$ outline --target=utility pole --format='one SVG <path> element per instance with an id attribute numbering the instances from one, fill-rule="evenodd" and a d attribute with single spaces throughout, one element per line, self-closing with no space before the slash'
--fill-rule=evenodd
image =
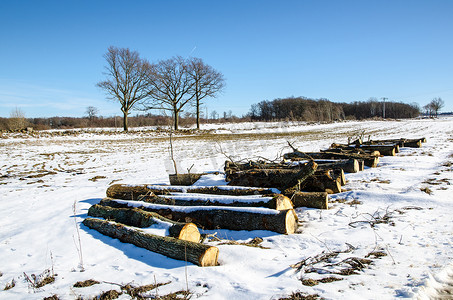
<path id="1" fill-rule="evenodd" d="M 380 99 L 384 100 L 383 101 L 383 119 L 385 119 L 385 101 L 389 98 L 384 97 Z"/>

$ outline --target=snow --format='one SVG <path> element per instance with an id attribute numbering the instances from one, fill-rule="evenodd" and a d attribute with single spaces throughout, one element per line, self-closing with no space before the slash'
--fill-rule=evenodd
<path id="1" fill-rule="evenodd" d="M 238 207 L 216 206 L 176 206 L 157 204 L 152 204 L 145 202 L 141 201 L 113 200 L 116 202 L 121 204 L 125 204 L 130 207 L 141 207 L 153 209 L 157 210 L 162 209 L 170 209 L 174 211 L 189 213 L 190 212 L 203 210 L 204 211 L 214 210 L 233 211 L 237 211 L 250 213 L 267 214 L 279 214 L 279 211 L 271 209 L 266 208 L 254 207 Z M 225 200 L 218 196 L 219 202 L 225 203 L 232 202 L 231 196 L 224 196 Z M 189 197 L 184 200 L 190 200 L 190 197 Z M 206 197 L 207 199 L 212 198 L 210 197 Z M 249 200 L 253 200 L 250 197 Z"/>
<path id="2" fill-rule="evenodd" d="M 378 168 L 367 168 L 362 172 L 346 175 L 345 192 L 331 196 L 330 210 L 302 208 L 296 210 L 302 224 L 297 234 L 283 235 L 268 231 L 234 231 L 221 229 L 201 232 L 216 235 L 221 241 L 209 241 L 219 248 L 219 266 L 203 268 L 154 253 L 103 235 L 81 224 L 89 207 L 102 199 L 108 186 L 113 183 L 136 184 L 168 184 L 168 174 L 174 172 L 168 149 L 168 140 L 163 134 L 144 129 L 125 134 L 116 132 L 109 134 L 105 131 L 85 130 L 69 136 L 45 135 L 30 137 L 26 135 L 2 136 L 0 149 L 0 299 L 40 299 L 56 294 L 60 299 L 91 298 L 111 289 L 119 290 L 118 284 L 144 285 L 159 282 L 172 282 L 158 289 L 159 296 L 188 288 L 196 299 L 277 299 L 298 291 L 330 299 L 382 299 L 409 298 L 430 299 L 435 297 L 438 289 L 452 282 L 453 262 L 452 182 L 453 178 L 453 117 L 433 120 L 356 121 L 325 124 L 283 123 L 208 124 L 204 129 L 213 130 L 212 139 L 201 138 L 194 135 L 176 137 L 173 144 L 179 171 L 193 167 L 190 172 L 221 171 L 227 155 L 236 159 L 276 158 L 280 154 L 290 151 L 287 140 L 303 152 L 318 151 L 335 142 L 344 144 L 349 136 L 356 136 L 363 132 L 374 139 L 407 138 L 428 138 L 422 148 L 404 148 L 395 157 L 382 157 Z M 354 275 L 340 276 L 344 280 L 310 286 L 302 285 L 301 279 L 319 279 L 331 275 L 298 272 L 290 266 L 310 257 L 348 249 L 347 243 L 355 248 L 350 252 L 341 254 L 327 263 L 334 265 L 349 257 L 363 258 L 373 250 L 386 253 Z M 54 283 L 35 289 L 28 284 L 24 275 L 39 274 L 51 269 L 58 274 Z M 205 186 L 226 184 L 221 174 L 210 173 L 195 184 Z M 261 236 L 264 249 L 237 245 L 218 245 L 227 240 L 246 242 Z M 74 288 L 73 283 L 93 278 L 102 283 L 88 288 Z M 389 217 L 388 223 L 372 223 L 384 215 Z M 319 264 L 319 269 L 328 270 L 339 267 Z M 7 291 L 2 289 L 13 280 L 16 285 Z"/>

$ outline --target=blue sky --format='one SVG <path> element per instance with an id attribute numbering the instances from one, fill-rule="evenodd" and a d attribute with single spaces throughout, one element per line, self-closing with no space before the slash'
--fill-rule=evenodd
<path id="1" fill-rule="evenodd" d="M 132 1 L 39 1 L 1 0 L 0 8 L 0 117 L 8 117 L 16 107 L 21 109 L 27 117 L 84 116 L 87 106 L 96 106 L 102 116 L 121 115 L 119 104 L 106 100 L 105 93 L 94 85 L 104 79 L 103 70 L 105 63 L 103 56 L 109 46 L 126 47 L 137 51 L 151 62 L 177 55 L 199 57 L 225 75 L 227 89 L 218 97 L 207 101 L 209 111 L 215 110 L 221 114 L 230 110 L 238 116 L 247 113 L 251 105 L 260 101 L 293 96 L 324 98 L 337 102 L 365 101 L 372 97 L 425 105 L 435 97 L 441 97 L 445 103 L 444 111 L 453 111 L 453 0 L 410 1 L 323 1 L 247 0 L 237 1 Z"/>

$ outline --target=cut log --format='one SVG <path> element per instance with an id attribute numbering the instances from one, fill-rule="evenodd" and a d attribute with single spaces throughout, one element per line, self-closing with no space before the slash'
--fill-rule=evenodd
<path id="1" fill-rule="evenodd" d="M 168 236 L 184 240 L 195 242 L 200 242 L 200 234 L 195 224 L 191 223 L 182 223 L 173 221 L 163 217 L 156 213 L 144 211 L 136 208 L 116 208 L 99 205 L 92 205 L 88 211 L 88 216 L 95 217 L 100 217 L 127 225 L 141 228 L 148 227 L 153 225 L 161 227 L 164 229 L 168 229 Z"/>
<path id="2" fill-rule="evenodd" d="M 420 139 L 406 140 L 405 139 L 403 147 L 421 148 L 423 142 L 426 142 L 426 139 L 424 138 Z"/>
<path id="3" fill-rule="evenodd" d="M 322 161 L 315 160 L 316 163 L 318 163 L 318 166 L 317 170 L 339 169 L 342 169 L 344 172 L 349 173 L 356 173 L 360 171 L 359 161 L 356 159 L 349 159 L 347 160 L 339 160 L 331 162 L 326 161 L 322 162 Z"/>
<path id="4" fill-rule="evenodd" d="M 339 193 L 341 192 L 341 183 L 340 178 L 334 178 L 330 171 L 326 171 L 322 173 L 317 173 L 309 177 L 301 184 L 300 189 L 301 191 L 312 192 L 326 192 L 330 194 Z"/>
<path id="5" fill-rule="evenodd" d="M 233 164 L 232 162 L 228 161 L 225 162 L 225 173 L 230 174 L 239 171 L 255 169 L 294 169 L 299 168 L 310 161 L 305 159 L 301 159 L 299 163 L 293 164 L 295 163 L 263 163 L 250 161 L 250 162 L 243 164 Z M 358 163 L 356 159 L 338 160 L 340 159 L 330 160 L 315 159 L 314 161 L 318 166 L 316 171 L 322 170 L 342 168 L 346 173 L 355 173 L 359 171 L 359 167 Z"/>
<path id="6" fill-rule="evenodd" d="M 362 143 L 365 144 L 369 145 L 388 144 L 396 144 L 400 146 L 401 147 L 407 147 L 420 148 L 422 145 L 422 143 L 426 142 L 426 138 L 412 139 L 401 138 L 399 139 L 393 139 L 377 140 L 373 140 Z"/>
<path id="7" fill-rule="evenodd" d="M 331 152 L 327 151 L 315 152 L 308 152 L 306 153 L 298 151 L 293 152 L 284 154 L 284 159 L 295 159 L 293 158 L 299 159 L 301 158 L 305 159 L 309 158 L 318 159 L 352 159 L 363 160 L 365 165 L 369 167 L 376 167 L 379 161 L 379 157 L 372 156 L 370 155 L 351 153 Z M 340 150 L 342 149 L 337 149 Z"/>
<path id="8" fill-rule="evenodd" d="M 333 144 L 332 143 L 331 148 L 335 149 L 352 150 L 362 150 L 368 153 L 370 153 L 374 151 L 379 151 L 380 154 L 386 156 L 395 156 L 396 153 L 399 152 L 399 146 L 395 144 L 387 145 L 351 145 Z M 330 149 L 326 150 L 329 151 Z"/>
<path id="9" fill-rule="evenodd" d="M 323 209 L 328 209 L 328 193 L 324 192 L 295 192 L 291 198 L 291 199 L 295 208 L 299 207 L 303 207 Z"/>
<path id="10" fill-rule="evenodd" d="M 272 193 L 270 189 L 262 189 L 262 191 L 268 191 L 272 194 L 266 195 L 249 195 L 241 196 L 219 195 L 209 194 L 187 193 L 176 193 L 159 196 L 154 195 L 151 191 L 156 191 L 156 189 L 148 189 L 147 196 L 138 195 L 137 199 L 140 201 L 144 201 L 149 203 L 170 205 L 183 206 L 221 206 L 244 207 L 265 207 L 273 209 L 282 210 L 293 209 L 292 204 L 289 198 L 285 197 L 284 195 Z M 107 194 L 111 198 L 127 200 L 134 200 L 127 198 L 120 198 L 123 196 L 127 196 L 134 193 L 134 186 L 120 186 L 119 185 L 108 187 Z M 138 186 L 137 191 L 143 191 L 144 187 Z M 199 190 L 208 190 L 208 188 L 198 189 Z M 238 187 L 235 191 L 241 191 Z M 243 189 L 246 191 L 250 191 L 250 189 Z M 190 190 L 195 191 L 196 189 Z"/>
<path id="11" fill-rule="evenodd" d="M 297 217 L 293 209 L 279 211 L 265 208 L 216 207 L 197 206 L 187 207 L 153 204 L 140 201 L 134 201 L 116 200 L 105 198 L 99 204 L 114 207 L 138 207 L 143 210 L 155 212 L 169 219 L 179 222 L 194 222 L 199 228 L 210 229 L 215 229 L 220 228 L 234 230 L 268 230 L 284 234 L 290 234 L 295 232 L 297 228 Z"/>
<path id="12" fill-rule="evenodd" d="M 346 184 L 346 180 L 343 169 L 339 168 L 335 169 L 332 169 L 329 171 L 332 178 L 334 179 L 338 179 L 340 183 L 341 186 L 344 186 Z"/>
<path id="13" fill-rule="evenodd" d="M 207 195 L 206 194 L 180 193 L 181 194 L 166 195 L 158 198 L 165 198 L 168 205 L 185 206 L 219 206 L 242 207 L 264 207 L 279 210 L 285 210 L 294 208 L 289 198 L 280 194 L 276 194 L 266 197 L 261 195 L 243 196 Z M 165 202 L 162 201 L 157 201 L 153 203 L 161 204 Z M 146 202 L 153 202 L 147 199 Z"/>
<path id="14" fill-rule="evenodd" d="M 101 233 L 110 237 L 119 239 L 121 242 L 130 243 L 142 248 L 158 253 L 177 260 L 185 260 L 199 266 L 214 266 L 218 265 L 217 261 L 219 252 L 218 248 L 204 244 L 181 240 L 170 237 L 164 237 L 143 232 L 142 230 L 131 228 L 117 223 L 96 219 L 88 218 L 83 221 L 84 225 Z"/>
<path id="15" fill-rule="evenodd" d="M 266 188 L 260 188 L 237 186 L 180 186 L 158 185 L 152 185 L 142 184 L 138 185 L 114 184 L 107 188 L 107 197 L 119 199 L 125 199 L 132 200 L 137 199 L 139 200 L 144 198 L 144 196 L 161 195 L 168 195 L 172 193 L 194 193 L 205 194 L 228 195 L 236 196 L 249 195 L 264 195 L 275 194 L 274 190 Z"/>
<path id="16" fill-rule="evenodd" d="M 297 169 L 256 169 L 240 171 L 227 174 L 226 179 L 230 185 L 243 186 L 252 186 L 270 188 L 276 188 L 282 191 L 299 185 L 308 177 L 316 172 L 317 165 L 315 162 L 311 161 Z"/>

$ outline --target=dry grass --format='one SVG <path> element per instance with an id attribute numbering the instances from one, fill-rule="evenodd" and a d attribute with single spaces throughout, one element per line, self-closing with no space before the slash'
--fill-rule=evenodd
<path id="1" fill-rule="evenodd" d="M 100 282 L 92 279 L 88 279 L 88 280 L 76 282 L 76 283 L 72 286 L 77 288 L 88 287 L 97 284 L 101 283 Z"/>
<path id="2" fill-rule="evenodd" d="M 260 245 L 263 241 L 263 239 L 259 237 L 255 237 L 255 238 L 248 242 L 238 242 L 234 240 L 230 240 L 226 242 L 219 243 L 218 245 L 242 245 L 250 247 L 254 247 L 264 249 L 270 249 L 269 247 L 265 247 Z"/>
<path id="3" fill-rule="evenodd" d="M 104 176 L 99 175 L 95 176 L 87 180 L 94 182 L 99 181 L 97 180 L 108 178 L 105 176 Z"/>
<path id="4" fill-rule="evenodd" d="M 312 279 L 302 279 L 301 281 L 303 285 L 308 286 L 314 286 L 319 284 L 320 283 L 329 283 L 343 280 L 343 278 L 341 278 L 330 276 L 331 277 L 326 277 L 318 280 Z"/>
<path id="5" fill-rule="evenodd" d="M 48 269 L 49 270 L 46 270 L 42 273 L 38 275 L 32 274 L 29 277 L 24 271 L 24 276 L 29 285 L 29 287 L 33 288 L 35 290 L 39 289 L 46 285 L 53 283 L 56 279 L 56 275 Z"/>
<path id="6" fill-rule="evenodd" d="M 12 279 L 11 283 L 7 283 L 5 286 L 3 290 L 9 290 L 15 287 L 15 281 L 16 280 Z"/>
<path id="7" fill-rule="evenodd" d="M 293 292 L 292 294 L 287 297 L 281 298 L 278 300 L 319 300 L 324 299 L 317 294 L 308 294 L 300 292 Z"/>

